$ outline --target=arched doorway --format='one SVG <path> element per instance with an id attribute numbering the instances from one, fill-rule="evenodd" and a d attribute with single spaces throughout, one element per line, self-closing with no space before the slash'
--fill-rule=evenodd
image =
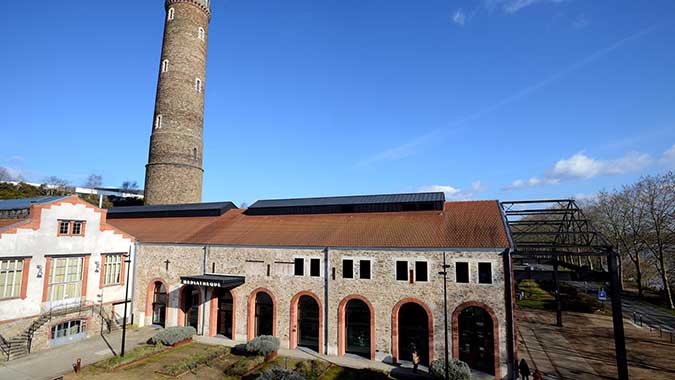
<path id="1" fill-rule="evenodd" d="M 398 360 L 403 360 L 412 361 L 412 354 L 414 350 L 419 356 L 421 364 L 428 365 L 430 362 L 432 338 L 434 335 L 430 334 L 431 324 L 431 316 L 423 306 L 416 302 L 411 302 L 404 303 L 394 310 L 394 320 L 395 338 L 396 349 L 394 357 Z"/>
<path id="2" fill-rule="evenodd" d="M 454 356 L 462 361 L 466 362 L 470 367 L 479 371 L 497 376 L 499 362 L 498 355 L 498 340 L 496 324 L 496 319 L 493 312 L 487 306 L 476 303 L 471 303 L 458 307 L 453 316 L 453 335 Z"/>
<path id="3" fill-rule="evenodd" d="M 152 305 L 152 318 L 151 320 L 153 325 L 158 325 L 165 328 L 166 319 L 167 297 L 167 290 L 165 285 L 160 281 L 156 281 L 153 288 Z"/>
<path id="4" fill-rule="evenodd" d="M 217 297 L 217 307 L 216 334 L 222 335 L 230 339 L 234 339 L 234 320 L 235 316 L 234 311 L 234 297 L 229 289 L 218 288 L 215 292 Z"/>
<path id="5" fill-rule="evenodd" d="M 320 313 L 319 306 L 315 299 L 309 296 L 305 295 L 300 297 L 298 302 L 297 323 L 297 338 L 298 346 L 306 347 L 318 352 L 319 350 L 319 341 L 320 331 L 319 327 Z"/>
<path id="6" fill-rule="evenodd" d="M 255 331 L 254 335 L 255 337 L 263 335 L 274 335 L 274 320 L 273 316 L 274 312 L 273 308 L 274 306 L 272 298 L 265 292 L 257 292 L 255 300 Z"/>
<path id="7" fill-rule="evenodd" d="M 199 287 L 188 285 L 183 287 L 181 294 L 182 296 L 181 309 L 183 318 L 181 322 L 183 326 L 193 326 L 198 332 L 199 320 L 199 307 L 201 303 L 201 296 Z"/>
<path id="8" fill-rule="evenodd" d="M 371 359 L 371 336 L 370 332 L 371 328 L 370 324 L 371 316 L 369 307 L 365 302 L 359 299 L 353 299 L 347 302 L 345 309 L 345 334 L 345 352 L 365 357 Z"/>

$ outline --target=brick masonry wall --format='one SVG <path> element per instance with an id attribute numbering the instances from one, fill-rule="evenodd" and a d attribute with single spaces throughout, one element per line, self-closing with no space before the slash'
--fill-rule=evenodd
<path id="1" fill-rule="evenodd" d="M 159 277 L 169 285 L 170 298 L 167 326 L 176 325 L 178 316 L 176 308 L 179 303 L 180 275 L 202 275 L 205 266 L 208 274 L 215 267 L 215 273 L 246 276 L 246 283 L 233 289 L 236 307 L 236 341 L 247 340 L 248 320 L 248 297 L 257 288 L 269 289 L 276 302 L 276 330 L 283 346 L 288 347 L 290 339 L 291 299 L 301 291 L 310 291 L 318 297 L 327 313 L 328 340 L 328 354 L 338 354 L 338 306 L 345 297 L 357 295 L 366 299 L 373 306 L 375 323 L 375 347 L 377 360 L 392 360 L 392 313 L 396 304 L 405 299 L 416 299 L 428 307 L 432 314 L 434 333 L 433 356 L 439 359 L 443 354 L 443 294 L 442 277 L 437 274 L 443 261 L 443 252 L 423 250 L 418 251 L 329 249 L 328 269 L 324 264 L 325 252 L 321 249 L 310 249 L 235 247 L 208 247 L 206 254 L 203 247 L 193 246 L 140 244 L 138 251 L 134 307 L 137 322 L 142 325 L 150 323 L 145 317 L 148 285 Z M 507 353 L 503 271 L 500 251 L 447 251 L 447 262 L 451 265 L 448 284 L 448 298 L 449 328 L 452 333 L 452 312 L 465 302 L 478 302 L 491 308 L 497 318 L 499 341 L 499 357 L 502 374 L 506 374 Z M 396 260 L 407 260 L 413 269 L 415 260 L 428 262 L 429 281 L 414 283 L 395 280 Z M 455 284 L 454 261 L 470 262 L 471 284 Z M 492 262 L 493 284 L 478 284 L 478 262 Z M 202 309 L 204 333 L 208 334 L 210 326 L 210 290 L 201 296 L 205 302 Z M 345 257 L 353 259 L 355 279 L 342 279 L 342 261 Z M 371 280 L 359 280 L 359 261 L 371 259 Z M 321 278 L 309 277 L 309 258 L 321 258 Z M 305 277 L 294 276 L 292 262 L 295 257 L 305 257 Z M 325 283 L 328 274 L 328 299 L 326 303 Z M 171 262 L 167 272 L 165 263 L 167 259 Z M 333 268 L 336 276 L 332 278 Z"/>
<path id="2" fill-rule="evenodd" d="M 201 201 L 203 149 L 202 137 L 204 118 L 204 100 L 206 80 L 206 59 L 207 55 L 209 15 L 206 9 L 192 1 L 176 1 L 172 0 L 167 2 L 167 13 L 171 9 L 174 15 L 172 20 L 166 17 L 162 52 L 160 60 L 159 74 L 148 164 L 146 171 L 145 204 L 197 203 Z M 154 128 L 157 115 L 162 115 L 161 128 Z M 168 60 L 168 70 L 162 73 L 162 63 Z M 196 78 L 201 80 L 201 92 L 196 90 Z M 204 29 L 204 41 L 199 38 L 199 27 Z"/>

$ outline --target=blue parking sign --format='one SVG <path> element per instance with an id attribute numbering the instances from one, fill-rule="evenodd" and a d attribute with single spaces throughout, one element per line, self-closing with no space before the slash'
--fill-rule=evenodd
<path id="1" fill-rule="evenodd" d="M 606 293 L 604 289 L 600 289 L 598 293 L 598 299 L 601 301 L 605 301 L 607 298 Z"/>

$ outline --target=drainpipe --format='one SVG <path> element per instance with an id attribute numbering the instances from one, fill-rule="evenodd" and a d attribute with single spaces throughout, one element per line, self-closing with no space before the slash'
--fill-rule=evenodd
<path id="1" fill-rule="evenodd" d="M 132 274 L 131 278 L 127 278 L 126 281 L 131 281 L 131 294 L 130 298 L 131 318 L 131 324 L 133 324 L 135 315 L 134 310 L 135 297 L 136 275 L 137 264 L 136 262 L 139 245 L 138 241 L 133 243 L 132 258 L 131 256 L 132 262 Z"/>
<path id="2" fill-rule="evenodd" d="M 516 346 L 515 325 L 515 314 L 513 302 L 514 297 L 513 288 L 514 284 L 513 279 L 511 249 L 510 247 L 503 252 L 504 262 L 505 292 L 505 299 L 507 319 L 507 334 L 509 342 L 510 359 L 509 378 L 515 380 L 517 375 L 517 357 Z"/>
<path id="3" fill-rule="evenodd" d="M 329 287 L 330 275 L 329 254 L 329 250 L 327 246 L 324 250 L 324 295 L 325 299 L 324 304 L 324 332 L 323 330 L 324 338 L 324 354 L 328 355 L 329 341 L 328 339 L 329 335 Z"/>
<path id="4" fill-rule="evenodd" d="M 200 287 L 203 288 L 203 294 L 202 303 L 200 306 L 202 309 L 201 315 L 202 319 L 201 324 L 201 335 L 204 336 L 205 326 L 206 311 L 207 293 L 207 287 Z M 203 246 L 203 274 L 206 274 L 207 261 L 208 251 L 208 245 Z"/>

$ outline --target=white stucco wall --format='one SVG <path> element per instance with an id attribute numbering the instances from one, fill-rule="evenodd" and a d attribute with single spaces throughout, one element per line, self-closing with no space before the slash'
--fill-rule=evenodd
<path id="1" fill-rule="evenodd" d="M 132 243 L 131 239 L 111 230 L 101 231 L 101 211 L 80 203 L 62 203 L 43 208 L 40 217 L 39 229 L 20 228 L 14 233 L 0 233 L 0 257 L 31 257 L 26 295 L 25 299 L 0 300 L 0 322 L 9 320 L 34 316 L 41 312 L 45 274 L 46 256 L 73 255 L 89 255 L 88 276 L 86 296 L 88 301 L 101 302 L 97 295 L 102 294 L 104 303 L 112 302 L 124 299 L 124 286 L 116 285 L 99 289 L 100 274 L 103 270 L 102 265 L 99 273 L 95 273 L 96 262 L 101 263 L 101 254 L 116 253 L 127 253 Z M 58 236 L 58 219 L 86 221 L 85 236 Z M 38 266 L 42 266 L 43 278 L 38 278 Z M 129 277 L 133 276 L 132 270 Z"/>

